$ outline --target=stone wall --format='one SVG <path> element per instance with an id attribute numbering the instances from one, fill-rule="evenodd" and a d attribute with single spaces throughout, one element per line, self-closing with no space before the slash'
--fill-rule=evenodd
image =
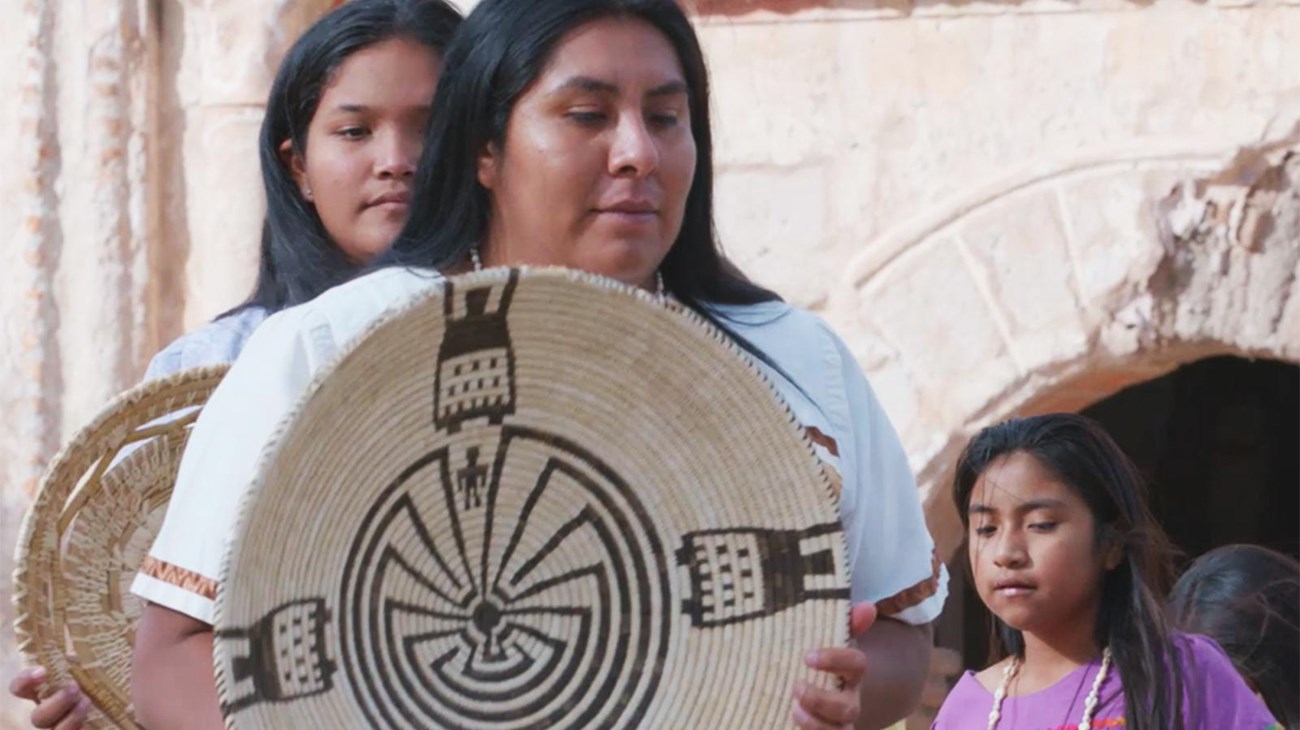
<path id="1" fill-rule="evenodd" d="M 1208 193 L 1243 200 L 1280 151 L 1300 145 L 1300 66 L 1287 62 L 1290 39 L 1300 32 L 1300 2 L 988 2 L 982 3 L 771 0 L 699 0 L 702 32 L 712 64 L 717 114 L 719 226 L 728 248 L 747 270 L 797 303 L 819 309 L 848 341 L 882 398 L 914 461 L 940 547 L 949 555 L 959 538 L 942 489 L 955 452 L 977 427 L 1027 409 L 1084 405 L 1184 361 L 1219 351 L 1297 360 L 1295 315 L 1280 316 L 1294 279 L 1297 236 L 1278 232 L 1270 248 L 1194 246 L 1166 230 L 1199 210 L 1189 201 L 1175 214 L 1163 202 L 1180 183 L 1196 201 Z M 1168 271 L 1202 271 L 1192 288 L 1170 288 Z M 1266 275 L 1277 279 L 1247 297 Z M 1207 204 L 1225 216 L 1228 203 Z"/>
<path id="2" fill-rule="evenodd" d="M 818 310 L 841 332 L 863 364 L 908 447 L 941 548 L 951 550 L 959 538 L 941 490 L 953 455 L 973 429 L 1012 413 L 1079 407 L 1186 361 L 1220 351 L 1300 361 L 1300 298 L 1292 297 L 1299 246 L 1295 148 L 1300 147 L 1300 69 L 1291 46 L 1300 35 L 1300 0 L 1158 0 L 1154 2 L 1035 0 L 694 0 L 715 83 L 719 232 L 745 269 L 795 302 Z M 0 543 L 13 544 L 16 525 L 43 466 L 61 443 L 110 397 L 137 379 L 150 355 L 169 340 L 240 300 L 252 279 L 261 209 L 254 142 L 270 74 L 287 43 L 332 0 L 20 0 L 14 20 L 0 27 L 0 95 L 15 100 L 0 112 L 13 144 L 0 151 L 0 252 L 11 267 L 0 287 Z M 0 632 L 0 674 L 16 667 L 7 632 Z M 0 700 L 13 725 L 24 708 Z"/>
<path id="3" fill-rule="evenodd" d="M 174 337 L 238 302 L 248 291 L 253 276 L 261 214 L 255 138 L 270 77 L 286 45 L 331 3 L 327 0 L 90 0 L 74 3 L 22 0 L 0 30 L 0 94 L 13 101 L 0 110 L 11 144 L 0 152 L 0 230 L 0 254 L 8 264 L 0 289 L 0 436 L 0 542 L 10 547 L 39 475 L 58 447 L 114 395 L 138 380 L 150 356 Z M 10 624 L 8 579 L 11 549 L 0 550 L 0 626 Z M 10 631 L 0 632 L 0 676 L 9 677 L 17 668 Z M 27 709 L 0 698 L 0 726 L 16 726 Z"/>

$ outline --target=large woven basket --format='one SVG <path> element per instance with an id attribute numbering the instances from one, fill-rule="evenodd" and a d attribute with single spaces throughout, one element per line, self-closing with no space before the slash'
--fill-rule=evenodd
<path id="1" fill-rule="evenodd" d="M 777 727 L 787 725 L 797 679 L 828 687 L 832 679 L 804 667 L 804 651 L 847 641 L 848 571 L 835 497 L 811 445 L 769 383 L 729 339 L 683 306 L 577 272 L 495 270 L 452 279 L 434 295 L 389 314 L 313 384 L 268 449 L 243 506 L 217 594 L 215 651 L 222 708 L 233 728 L 660 728 Z"/>
<path id="2" fill-rule="evenodd" d="M 192 370 L 142 384 L 115 399 L 55 457 L 24 520 L 16 550 L 14 581 L 15 628 L 23 661 L 45 667 L 50 679 L 42 689 L 47 693 L 74 679 L 93 703 L 88 722 L 90 728 L 135 728 L 130 707 L 130 668 L 134 629 L 143 605 L 128 588 L 158 531 L 170 497 L 180 459 L 193 420 L 226 371 L 226 365 Z"/>

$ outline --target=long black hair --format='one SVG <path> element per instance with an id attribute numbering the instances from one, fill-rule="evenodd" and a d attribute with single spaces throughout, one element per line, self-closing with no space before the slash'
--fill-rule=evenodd
<path id="1" fill-rule="evenodd" d="M 1159 598 L 1168 587 L 1173 557 L 1172 547 L 1147 506 L 1146 487 L 1135 466 L 1102 428 L 1092 420 L 1076 414 L 1049 414 L 1009 421 L 983 429 L 968 443 L 959 459 L 954 480 L 953 498 L 964 527 L 970 530 L 969 497 L 980 476 L 998 458 L 1015 453 L 1029 454 L 1086 502 L 1096 524 L 1095 546 L 1098 551 L 1117 545 L 1123 549 L 1123 562 L 1105 575 L 1094 639 L 1099 646 L 1108 646 L 1122 681 L 1126 705 L 1126 726 L 1132 730 L 1180 730 L 1183 726 L 1181 707 L 1182 683 L 1178 647 L 1174 645 Z M 994 616 L 994 655 L 1024 657 L 1024 635 Z"/>
<path id="2" fill-rule="evenodd" d="M 303 303 L 355 275 L 359 269 L 330 238 L 313 206 L 304 200 L 281 156 L 281 147 L 287 139 L 298 152 L 306 149 L 307 132 L 323 94 L 337 68 L 352 55 L 375 44 L 395 38 L 409 39 L 443 54 L 463 18 L 446 0 L 352 0 L 326 14 L 301 36 L 285 56 L 272 85 L 259 138 L 259 154 L 267 207 L 262 236 L 258 279 L 251 297 L 233 312 L 253 305 L 272 311 Z"/>
<path id="3" fill-rule="evenodd" d="M 607 17 L 630 17 L 649 23 L 667 38 L 676 51 L 688 86 L 691 127 L 697 154 L 695 173 L 686 203 L 682 228 L 660 268 L 666 289 L 691 308 L 719 324 L 705 304 L 749 304 L 780 299 L 776 294 L 749 281 L 722 253 L 715 236 L 713 217 L 713 176 L 708 77 L 702 50 L 689 20 L 675 0 L 485 0 L 474 9 L 447 50 L 434 104 L 437 111 L 430 125 L 412 193 L 412 213 L 395 245 L 375 264 L 429 267 L 445 270 L 464 263 L 472 247 L 487 237 L 491 199 L 477 178 L 477 156 L 490 143 L 503 146 L 509 117 L 520 96 L 539 76 L 560 40 L 576 27 Z"/>
<path id="4" fill-rule="evenodd" d="M 1226 652 L 1237 670 L 1263 698 L 1273 715 L 1289 730 L 1300 728 L 1300 565 L 1295 558 L 1256 545 L 1229 545 L 1206 553 L 1193 562 L 1179 579 L 1170 595 L 1168 608 L 1171 621 L 1182 630 L 1208 636 L 1216 641 Z"/>

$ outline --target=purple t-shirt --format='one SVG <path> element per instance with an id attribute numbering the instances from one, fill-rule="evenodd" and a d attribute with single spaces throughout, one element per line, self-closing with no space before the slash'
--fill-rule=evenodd
<path id="1" fill-rule="evenodd" d="M 1180 656 L 1184 687 L 1182 708 L 1185 727 L 1189 730 L 1280 730 L 1282 726 L 1275 721 L 1262 701 L 1252 693 L 1221 648 L 1212 640 L 1203 636 L 1178 634 L 1176 639 L 1181 645 Z M 1083 715 L 1084 705 L 1099 668 L 1099 659 L 1070 673 L 1050 687 L 1035 693 L 1004 699 L 997 730 L 1075 730 Z M 986 730 L 994 695 L 979 683 L 972 672 L 966 671 L 949 695 L 932 726 L 933 730 Z M 1126 727 L 1124 699 L 1121 680 L 1112 666 L 1100 690 L 1098 708 L 1091 725 L 1096 730 Z"/>

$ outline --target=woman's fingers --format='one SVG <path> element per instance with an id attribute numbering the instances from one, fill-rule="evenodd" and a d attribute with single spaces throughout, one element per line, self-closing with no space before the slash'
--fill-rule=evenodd
<path id="1" fill-rule="evenodd" d="M 793 717 L 798 727 L 805 728 L 851 728 L 859 713 L 859 702 L 855 691 L 845 690 L 833 691 L 799 683 L 795 688 L 796 703 Z"/>
<path id="2" fill-rule="evenodd" d="M 38 666 L 25 669 L 18 673 L 11 681 L 9 688 L 10 694 L 21 699 L 33 701 L 38 701 L 38 692 L 40 687 L 44 682 L 47 676 L 45 669 Z"/>
<path id="3" fill-rule="evenodd" d="M 807 652 L 804 662 L 812 669 L 832 674 L 840 679 L 840 688 L 836 690 L 824 689 L 801 683 L 794 688 L 796 702 L 792 714 L 792 719 L 797 727 L 803 730 L 851 730 L 860 712 L 859 686 L 866 669 L 866 657 L 860 650 L 842 647 L 828 647 Z"/>
<path id="4" fill-rule="evenodd" d="M 832 674 L 840 677 L 845 687 L 856 689 L 866 671 L 866 658 L 861 650 L 843 647 L 828 647 L 808 652 L 805 657 L 805 663 L 810 668 Z"/>
<path id="5" fill-rule="evenodd" d="M 56 725 L 52 730 L 82 730 L 85 726 L 91 705 L 89 697 L 82 696 L 75 706 L 72 712 Z"/>
<path id="6" fill-rule="evenodd" d="M 45 668 L 37 666 L 22 670 L 11 682 L 9 688 L 11 695 L 38 703 L 30 715 L 31 725 L 37 728 L 59 730 L 78 730 L 83 727 L 90 709 L 90 701 L 82 694 L 76 683 L 69 683 L 44 700 L 39 700 L 39 690 L 44 684 L 48 676 Z"/>
<path id="7" fill-rule="evenodd" d="M 862 636 L 876 621 L 878 614 L 875 604 L 871 602 L 863 602 L 852 605 L 850 617 L 850 636 L 855 637 Z"/>
<path id="8" fill-rule="evenodd" d="M 75 683 L 69 683 L 55 693 L 38 704 L 31 714 L 31 723 L 35 728 L 49 729 L 58 726 L 74 712 L 84 697 Z"/>

